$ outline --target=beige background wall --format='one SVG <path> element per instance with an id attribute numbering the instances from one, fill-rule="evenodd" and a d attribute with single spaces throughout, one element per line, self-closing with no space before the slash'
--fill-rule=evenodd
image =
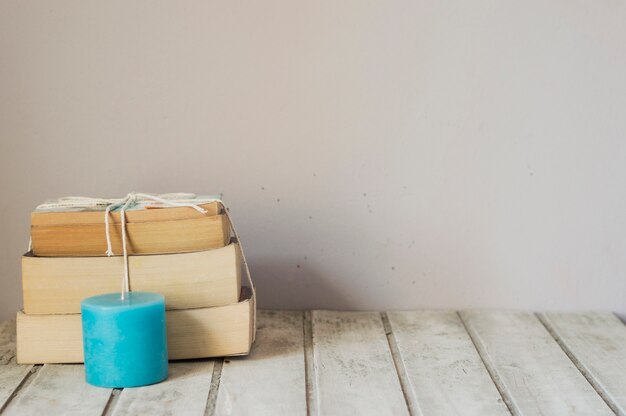
<path id="1" fill-rule="evenodd" d="M 259 290 L 261 308 L 398 309 L 436 307 L 484 307 L 542 309 L 594 309 L 626 311 L 626 3 L 619 1 L 370 1 L 132 1 L 0 1 L 0 7 L 0 319 L 10 316 L 20 307 L 19 258 L 28 241 L 29 210 L 44 199 L 64 195 L 121 196 L 129 191 L 222 193 L 239 224 Z"/>

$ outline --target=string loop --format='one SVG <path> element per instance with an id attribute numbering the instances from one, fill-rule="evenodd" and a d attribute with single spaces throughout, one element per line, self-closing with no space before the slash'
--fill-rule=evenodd
<path id="1" fill-rule="evenodd" d="M 221 199 L 213 197 L 197 198 L 195 194 L 187 193 L 173 193 L 157 195 L 133 192 L 120 199 L 95 198 L 78 196 L 66 197 L 39 205 L 36 209 L 41 210 L 64 211 L 82 209 L 104 209 L 104 218 L 107 247 L 105 254 L 110 257 L 114 255 L 112 248 L 109 217 L 112 211 L 119 209 L 122 232 L 122 248 L 124 259 L 124 273 L 121 291 L 121 299 L 124 300 L 127 293 L 131 291 L 127 244 L 126 211 L 132 206 L 189 207 L 203 214 L 208 212 L 199 205 L 214 202 L 218 203 L 223 213 L 227 217 L 233 234 L 238 244 L 243 265 L 253 298 L 256 296 L 254 284 L 252 283 L 250 271 L 238 233 L 232 220 L 230 212 L 224 204 Z M 32 239 L 29 243 L 29 252 L 32 248 Z"/>
<path id="2" fill-rule="evenodd" d="M 83 197 L 64 197 L 52 202 L 48 202 L 38 206 L 37 210 L 52 210 L 101 208 L 105 206 L 104 215 L 105 232 L 107 247 L 106 256 L 114 256 L 112 247 L 109 218 L 112 211 L 119 209 L 122 235 L 122 248 L 124 260 L 124 273 L 121 291 L 121 299 L 124 300 L 130 289 L 129 264 L 128 260 L 126 211 L 132 206 L 137 205 L 141 206 L 152 205 L 156 202 L 157 206 L 180 207 L 190 207 L 205 215 L 208 211 L 197 204 L 217 202 L 224 206 L 221 200 L 216 198 L 196 198 L 195 194 L 177 193 L 158 195 L 131 192 L 121 199 L 110 199 Z M 29 250 L 32 244 L 29 243 Z"/>
<path id="3" fill-rule="evenodd" d="M 124 278 L 122 283 L 121 298 L 124 301 L 126 293 L 130 292 L 130 285 L 129 266 L 127 244 L 126 215 L 126 210 L 132 205 L 137 204 L 138 201 L 146 202 L 147 201 L 155 201 L 165 206 L 184 207 L 190 207 L 205 215 L 208 211 L 194 203 L 179 202 L 175 200 L 170 200 L 154 195 L 139 193 L 129 193 L 123 200 L 107 206 L 105 213 L 105 222 L 107 245 L 107 249 L 106 253 L 108 257 L 114 255 L 113 251 L 109 229 L 109 222 L 108 220 L 111 210 L 121 206 L 120 213 L 120 219 L 122 234 L 122 246 L 124 261 Z M 218 201 L 216 199 L 209 201 Z"/>

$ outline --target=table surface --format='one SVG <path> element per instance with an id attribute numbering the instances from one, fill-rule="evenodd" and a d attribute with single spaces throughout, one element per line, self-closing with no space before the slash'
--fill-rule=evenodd
<path id="1" fill-rule="evenodd" d="M 314 311 L 305 312 L 259 311 L 257 339 L 249 357 L 172 361 L 168 381 L 151 386 L 125 389 L 98 388 L 85 384 L 83 365 L 18 365 L 15 361 L 15 326 L 13 321 L 0 323 L 0 404 L 2 414 L 21 415 L 75 414 L 80 415 L 335 415 L 568 415 L 626 415 L 626 327 L 615 315 L 608 313 L 535 313 L 504 311 L 461 311 L 355 312 Z"/>

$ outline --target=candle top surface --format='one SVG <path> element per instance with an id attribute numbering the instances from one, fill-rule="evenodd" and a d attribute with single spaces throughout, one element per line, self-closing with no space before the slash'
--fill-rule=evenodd
<path id="1" fill-rule="evenodd" d="M 160 304 L 164 304 L 164 296 L 160 294 L 148 292 L 126 292 L 123 301 L 121 298 L 121 293 L 117 292 L 90 297 L 82 300 L 81 302 L 81 306 L 88 307 L 92 309 L 114 309 L 118 310 L 123 309 L 130 309 L 138 307 L 143 307 Z"/>

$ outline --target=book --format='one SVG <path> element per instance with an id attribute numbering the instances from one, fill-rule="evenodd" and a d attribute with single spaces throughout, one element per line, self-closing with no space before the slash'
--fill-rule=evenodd
<path id="1" fill-rule="evenodd" d="M 152 292 L 164 294 L 166 303 L 166 309 L 181 309 L 207 307 L 234 303 L 238 301 L 241 284 L 241 260 L 238 243 L 234 242 L 222 248 L 188 253 L 153 255 L 129 256 L 129 270 L 131 290 Z M 22 259 L 23 311 L 27 314 L 57 314 L 80 313 L 80 301 L 87 297 L 119 291 L 121 287 L 121 278 L 124 274 L 124 265 L 122 256 L 104 257 L 37 257 L 28 252 Z"/>
<path id="2" fill-rule="evenodd" d="M 230 226 L 227 216 L 223 214 L 211 215 L 200 214 L 192 208 L 184 209 L 203 215 L 198 218 L 141 222 L 126 222 L 128 254 L 152 254 L 189 252 L 224 247 L 230 240 Z M 99 223 L 54 224 L 40 225 L 31 225 L 31 233 L 32 251 L 35 256 L 106 256 L 107 245 L 105 225 L 102 216 Z M 122 254 L 121 223 L 111 223 L 109 229 L 113 252 L 117 255 Z M 180 208 L 161 208 L 162 211 Z"/>
<path id="3" fill-rule="evenodd" d="M 248 354 L 255 335 L 255 298 L 250 288 L 242 287 L 240 302 L 228 305 L 205 308 L 166 311 L 166 322 L 168 338 L 168 355 L 171 360 Z M 17 362 L 21 364 L 65 363 L 83 363 L 81 314 L 35 315 L 29 315 L 18 311 L 16 320 L 17 334 Z"/>

